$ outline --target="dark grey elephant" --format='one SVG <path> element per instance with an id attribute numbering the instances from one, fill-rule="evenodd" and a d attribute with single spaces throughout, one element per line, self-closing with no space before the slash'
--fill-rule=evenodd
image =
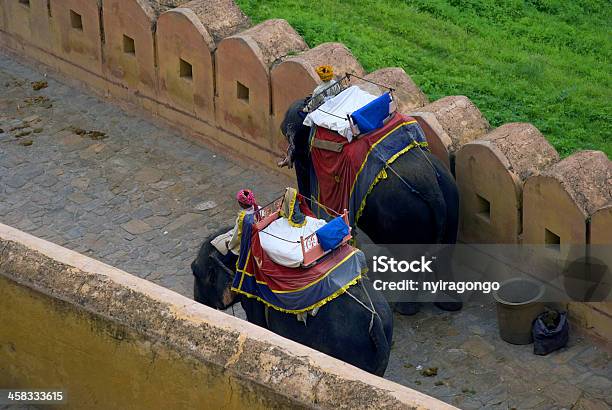
<path id="1" fill-rule="evenodd" d="M 228 226 L 206 239 L 191 266 L 194 277 L 194 300 L 214 308 L 224 310 L 236 303 L 240 303 L 247 315 L 248 321 L 270 330 L 280 335 L 344 361 L 371 373 L 382 376 L 388 364 L 393 331 L 393 318 L 391 309 L 382 295 L 372 287 L 371 282 L 366 278 L 362 279 L 360 284 L 352 286 L 349 291 L 361 304 L 346 293 L 341 295 L 319 308 L 315 316 L 308 316 L 306 324 L 297 320 L 296 315 L 284 313 L 273 309 L 266 310 L 265 306 L 259 301 L 245 297 L 231 291 L 230 287 L 233 279 L 234 272 L 220 263 L 220 253 L 209 243 L 212 239 L 230 229 Z M 364 306 L 373 306 L 375 313 L 367 310 Z M 370 305 L 368 294 L 372 301 Z"/>
<path id="2" fill-rule="evenodd" d="M 454 178 L 441 161 L 427 150 L 412 149 L 393 162 L 394 172 L 388 172 L 388 177 L 376 184 L 366 200 L 365 208 L 357 225 L 375 244 L 455 244 L 457 239 L 459 198 L 458 191 Z M 288 141 L 289 146 L 286 158 L 279 162 L 279 166 L 294 166 L 300 193 L 308 199 L 310 195 L 310 175 L 311 161 L 309 147 L 310 128 L 303 125 L 303 109 L 308 99 L 295 101 L 289 108 L 281 125 L 281 131 Z M 402 314 L 415 314 L 418 310 L 420 305 L 413 303 L 395 303 L 394 308 Z M 462 303 L 443 301 L 435 304 L 440 308 L 453 311 L 461 309 Z M 449 272 L 446 277 L 452 276 Z"/>

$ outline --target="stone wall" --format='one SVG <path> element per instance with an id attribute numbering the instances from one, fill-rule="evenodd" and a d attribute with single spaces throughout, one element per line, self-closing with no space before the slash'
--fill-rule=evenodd
<path id="1" fill-rule="evenodd" d="M 215 101 L 217 125 L 241 136 L 255 145 L 273 151 L 270 130 L 271 113 L 273 112 L 270 79 L 270 69 L 287 55 L 306 50 L 307 44 L 285 20 L 276 19 L 266 21 L 221 41 L 216 53 L 217 90 Z"/>
<path id="2" fill-rule="evenodd" d="M 215 73 L 214 54 L 218 42 L 250 24 L 248 19 L 231 0 L 212 1 L 206 0 L 195 0 L 162 14 L 157 23 L 157 40 L 159 68 L 159 99 L 169 106 L 176 106 L 196 117 L 211 122 L 215 121 L 214 95 L 215 91 Z"/>
<path id="3" fill-rule="evenodd" d="M 612 244 L 612 177 L 612 163 L 602 151 L 582 151 L 574 154 L 546 168 L 537 175 L 529 176 L 524 185 L 523 214 L 523 242 L 553 245 L 583 244 L 592 245 Z M 590 328 L 609 341 L 612 340 L 612 303 L 579 303 L 571 302 L 567 307 L 575 321 L 585 327 Z"/>
<path id="4" fill-rule="evenodd" d="M 67 408 L 232 408 L 355 408 L 449 409 L 453 407 L 421 393 L 375 376 L 239 319 L 207 307 L 159 286 L 82 255 L 0 224 L 0 385 L 4 388 L 30 388 L 34 386 L 62 389 L 67 392 Z"/>
<path id="5" fill-rule="evenodd" d="M 295 99 L 304 97 L 319 83 L 313 69 L 319 64 L 332 64 L 338 73 L 352 72 L 396 88 L 397 105 L 403 111 L 414 116 L 425 131 L 431 150 L 456 176 L 462 198 L 460 239 L 469 242 L 500 243 L 612 243 L 612 198 L 609 161 L 603 153 L 578 153 L 560 162 L 558 155 L 537 129 L 529 124 L 506 124 L 493 130 L 478 108 L 466 96 L 449 96 L 430 103 L 418 87 L 401 68 L 383 68 L 367 74 L 345 46 L 337 43 L 326 43 L 310 49 L 296 31 L 284 20 L 269 20 L 253 27 L 232 0 L 195 1 L 111 0 L 20 1 L 5 0 L 0 3 L 0 46 L 45 64 L 87 85 L 102 94 L 135 104 L 163 118 L 186 133 L 272 167 L 285 150 L 285 141 L 278 133 L 278 126 L 287 107 Z M 597 308 L 597 332 L 611 334 L 612 322 L 611 308 Z M 580 306 L 581 311 L 596 311 L 586 305 Z M 580 174 L 580 178 L 572 178 L 572 172 Z"/>
<path id="6" fill-rule="evenodd" d="M 480 138 L 466 144 L 457 152 L 455 167 L 457 181 L 461 194 L 461 240 L 470 243 L 519 243 L 522 226 L 521 222 L 522 202 L 522 186 L 526 178 L 541 171 L 547 166 L 557 162 L 560 156 L 533 125 L 524 123 L 511 123 L 499 127 Z"/>
<path id="7" fill-rule="evenodd" d="M 146 0 L 69 0 L 64 1 L 30 0 L 28 5 L 18 0 L 3 0 L 0 4 L 0 45 L 21 55 L 33 58 L 85 84 L 101 94 L 136 104 L 194 136 L 224 147 L 268 166 L 273 166 L 286 149 L 286 143 L 279 131 L 279 125 L 287 108 L 294 100 L 309 95 L 320 81 L 313 69 L 319 64 L 332 64 L 339 76 L 347 72 L 363 76 L 365 71 L 344 45 L 337 43 L 322 44 L 310 50 L 304 41 L 286 21 L 277 19 L 267 21 L 252 27 L 249 20 L 232 0 L 182 0 L 168 1 Z M 367 78 L 395 87 L 398 106 L 405 112 L 428 104 L 427 98 L 401 68 L 385 68 L 368 74 Z"/>

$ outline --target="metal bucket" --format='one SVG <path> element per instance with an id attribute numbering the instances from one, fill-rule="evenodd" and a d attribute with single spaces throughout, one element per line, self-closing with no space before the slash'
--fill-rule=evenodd
<path id="1" fill-rule="evenodd" d="M 514 344 L 522 345 L 532 343 L 532 324 L 534 320 L 544 309 L 544 304 L 540 301 L 544 295 L 545 289 L 543 285 L 533 280 L 522 278 L 513 278 L 500 284 L 500 289 L 494 292 L 494 297 L 496 301 L 498 325 L 501 338 L 505 341 Z"/>

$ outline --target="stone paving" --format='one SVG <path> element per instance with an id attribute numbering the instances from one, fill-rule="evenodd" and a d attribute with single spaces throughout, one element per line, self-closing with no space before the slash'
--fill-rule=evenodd
<path id="1" fill-rule="evenodd" d="M 498 337 L 495 307 L 491 305 L 476 305 L 466 307 L 459 313 L 443 312 L 430 306 L 411 318 L 396 315 L 393 355 L 386 377 L 465 409 L 562 409 L 608 409 L 612 404 L 612 356 L 605 346 L 596 344 L 586 336 L 573 331 L 568 347 L 543 357 L 532 354 L 533 345 L 519 346 L 506 343 Z M 422 375 L 422 370 L 438 367 L 436 377 L 426 377 Z"/>
<path id="2" fill-rule="evenodd" d="M 236 210 L 233 193 L 243 187 L 253 187 L 262 203 L 279 195 L 288 181 L 267 170 L 230 159 L 153 122 L 147 117 L 134 112 L 125 112 L 91 94 L 75 88 L 0 54 L 0 222 L 83 253 L 190 297 L 192 293 L 191 263 L 203 238 L 222 225 L 232 225 Z M 413 317 L 396 317 L 394 346 L 386 377 L 462 408 L 521 409 L 608 409 L 612 404 L 612 365 L 608 348 L 577 332 L 573 333 L 569 347 L 545 357 L 533 356 L 531 346 L 515 346 L 504 343 L 497 335 L 494 307 L 474 305 L 456 313 L 443 312 L 428 307 Z M 31 81 L 47 80 L 48 86 L 38 91 L 32 90 Z M 423 370 L 437 366 L 437 374 L 429 377 L 422 375 Z"/>
<path id="3" fill-rule="evenodd" d="M 282 186 L 275 175 L 239 165 L 202 146 L 182 138 L 172 131 L 157 127 L 141 117 L 124 113 L 117 107 L 48 78 L 48 87 L 35 92 L 29 83 L 43 79 L 41 75 L 2 57 L 0 83 L 0 138 L 0 169 L 1 183 L 0 220 L 4 223 L 88 255 L 186 295 L 192 294 L 191 263 L 203 239 L 223 224 L 232 225 L 238 208 L 232 194 L 242 187 L 256 187 L 260 202 L 280 194 Z M 212 200 L 212 210 L 198 211 L 198 204 Z"/>

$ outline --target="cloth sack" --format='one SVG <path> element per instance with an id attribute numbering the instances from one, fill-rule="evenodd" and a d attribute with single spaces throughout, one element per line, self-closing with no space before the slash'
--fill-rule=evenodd
<path id="1" fill-rule="evenodd" d="M 353 137 L 353 132 L 350 124 L 347 118 L 348 115 L 361 108 L 377 98 L 376 96 L 364 91 L 357 86 L 351 86 L 334 97 L 306 116 L 303 124 L 309 127 L 315 125 L 329 129 L 334 131 L 341 135 L 351 142 Z"/>
<path id="2" fill-rule="evenodd" d="M 534 342 L 534 354 L 539 355 L 546 355 L 554 351 L 566 346 L 569 339 L 569 325 L 566 312 L 548 311 L 540 314 L 535 320 L 532 327 L 532 334 Z M 552 320 L 550 315 L 555 313 L 559 316 Z"/>
<path id="3" fill-rule="evenodd" d="M 290 224 L 287 218 L 278 218 L 261 231 L 258 234 L 261 246 L 271 260 L 279 265 L 292 268 L 299 267 L 303 261 L 303 255 L 300 241 L 300 237 L 306 237 L 325 224 L 325 220 L 310 217 L 306 216 L 304 225 L 300 227 L 295 227 Z"/>
<path id="4" fill-rule="evenodd" d="M 211 241 L 212 246 L 216 248 L 222 255 L 226 255 L 228 251 L 228 249 L 227 245 L 232 238 L 233 234 L 233 229 L 232 229 L 227 232 L 218 236 Z"/>
<path id="5" fill-rule="evenodd" d="M 375 130 L 383 127 L 384 121 L 389 115 L 390 109 L 391 97 L 389 93 L 386 93 L 361 108 L 352 113 L 351 116 L 362 134 L 368 133 Z"/>
<path id="6" fill-rule="evenodd" d="M 326 251 L 333 249 L 338 246 L 349 233 L 349 227 L 340 215 L 317 230 L 316 233 L 318 240 L 323 250 Z"/>

